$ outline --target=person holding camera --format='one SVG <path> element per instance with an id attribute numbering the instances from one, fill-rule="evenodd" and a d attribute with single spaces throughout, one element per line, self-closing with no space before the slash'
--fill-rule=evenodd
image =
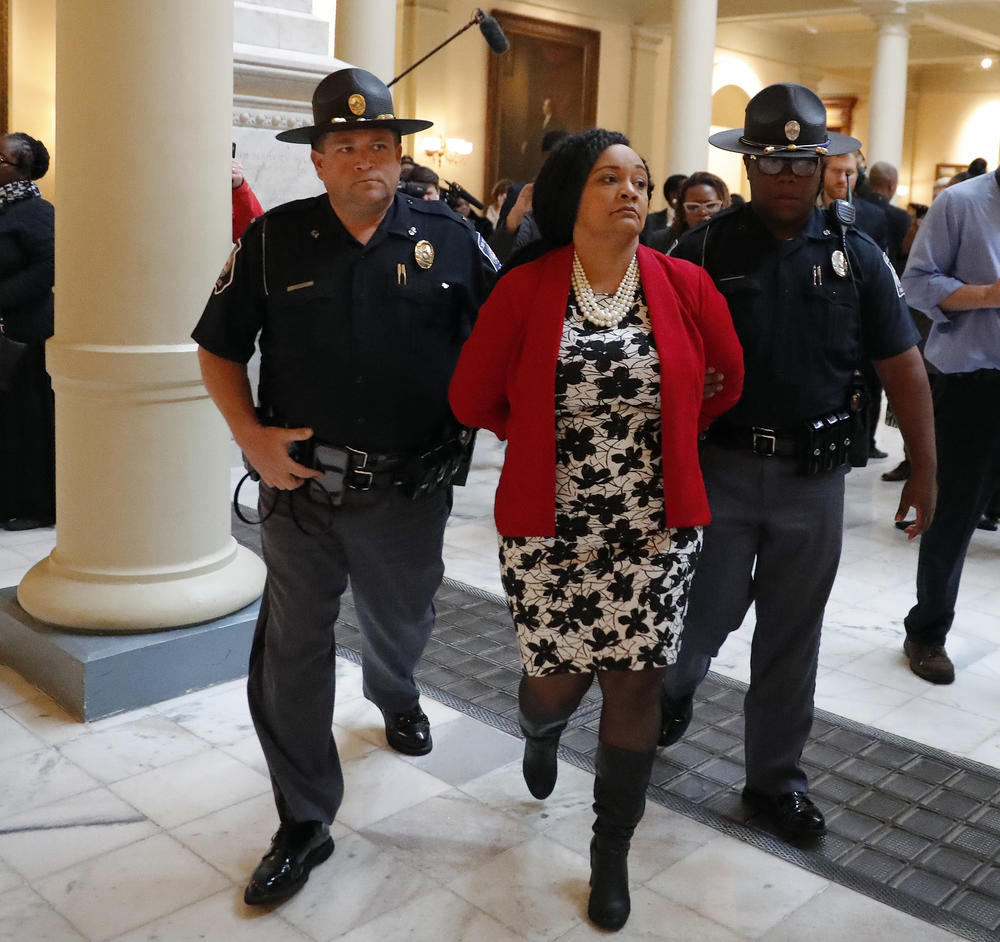
<path id="1" fill-rule="evenodd" d="M 453 479 L 459 479 L 470 435 L 451 416 L 446 392 L 459 352 L 499 265 L 475 234 L 441 202 L 425 202 L 397 191 L 401 165 L 401 136 L 426 128 L 431 122 L 396 118 L 387 86 L 369 72 L 348 67 L 328 75 L 313 93 L 313 125 L 281 132 L 278 139 L 311 145 L 311 160 L 326 193 L 277 206 L 252 223 L 230 255 L 195 331 L 204 383 L 261 482 L 262 548 L 268 572 L 249 664 L 248 691 L 251 714 L 270 772 L 280 826 L 244 893 L 250 905 L 278 902 L 294 894 L 334 848 L 328 831 L 343 798 L 343 776 L 331 728 L 335 689 L 335 624 L 349 579 L 363 639 L 363 691 L 382 712 L 388 746 L 410 755 L 425 755 L 433 745 L 428 721 L 412 675 L 434 625 L 433 598 L 443 576 L 442 548 Z M 260 334 L 260 408 L 256 412 L 245 368 Z"/>
<path id="2" fill-rule="evenodd" d="M 750 203 L 721 212 L 684 235 L 671 254 L 704 266 L 726 298 L 745 357 L 746 377 L 740 401 L 710 427 L 700 458 L 712 514 L 693 582 L 681 649 L 676 664 L 666 669 L 663 692 L 661 746 L 680 740 L 691 719 L 693 694 L 729 633 L 740 627 L 751 605 L 755 606 L 750 685 L 745 701 L 745 802 L 791 840 L 815 839 L 826 832 L 823 815 L 810 799 L 801 753 L 812 724 L 814 689 L 824 608 L 837 570 L 842 541 L 844 490 L 853 426 L 854 373 L 861 345 L 875 362 L 913 459 L 913 474 L 905 485 L 896 520 L 912 505 L 918 516 L 908 530 L 911 539 L 928 527 L 936 505 L 934 436 L 927 380 L 898 278 L 876 243 L 839 216 L 814 206 L 823 182 L 823 158 L 857 150 L 857 140 L 827 130 L 824 104 L 810 89 L 784 82 L 764 88 L 746 106 L 745 127 L 712 135 L 713 146 L 743 154 L 751 191 Z"/>

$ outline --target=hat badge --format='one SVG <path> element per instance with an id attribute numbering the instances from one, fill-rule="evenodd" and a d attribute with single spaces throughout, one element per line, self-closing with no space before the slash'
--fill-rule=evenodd
<path id="1" fill-rule="evenodd" d="M 800 134 L 801 128 L 799 123 L 794 120 L 789 120 L 784 126 L 784 132 L 787 140 L 793 142 L 797 140 Z"/>
<path id="2" fill-rule="evenodd" d="M 355 93 L 348 98 L 348 106 L 351 112 L 356 116 L 360 116 L 364 115 L 366 108 L 366 102 L 363 95 Z"/>

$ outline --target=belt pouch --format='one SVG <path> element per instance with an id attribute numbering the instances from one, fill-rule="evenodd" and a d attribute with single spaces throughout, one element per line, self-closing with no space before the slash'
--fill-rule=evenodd
<path id="1" fill-rule="evenodd" d="M 869 444 L 871 433 L 869 426 L 868 404 L 869 400 L 868 393 L 862 374 L 857 369 L 854 373 L 847 407 L 851 417 L 851 438 L 848 456 L 848 460 L 852 467 L 866 467 L 869 456 Z"/>
<path id="2" fill-rule="evenodd" d="M 799 474 L 810 475 L 830 471 L 848 463 L 849 449 L 852 442 L 852 416 L 844 410 L 816 418 L 806 422 L 800 434 L 799 449 Z"/>
<path id="3" fill-rule="evenodd" d="M 323 476 L 310 482 L 321 486 L 327 500 L 334 506 L 340 506 L 343 501 L 347 478 L 350 468 L 350 453 L 345 449 L 316 443 L 312 449 L 311 462 L 301 462 L 324 472 Z"/>

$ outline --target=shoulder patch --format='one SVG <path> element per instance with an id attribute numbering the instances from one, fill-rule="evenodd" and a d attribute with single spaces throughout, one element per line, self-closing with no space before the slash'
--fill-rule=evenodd
<path id="1" fill-rule="evenodd" d="M 477 230 L 476 235 L 477 244 L 481 253 L 490 263 L 495 271 L 500 271 L 501 265 L 499 260 L 482 236 Z"/>
<path id="2" fill-rule="evenodd" d="M 242 239 L 238 239 L 233 248 L 217 279 L 213 292 L 214 296 L 222 293 L 232 285 L 234 274 L 234 266 L 236 257 L 242 246 Z"/>
<path id="3" fill-rule="evenodd" d="M 882 252 L 882 258 L 884 263 L 889 270 L 893 278 L 897 294 L 899 298 L 904 298 L 904 290 L 900 280 L 886 253 Z"/>

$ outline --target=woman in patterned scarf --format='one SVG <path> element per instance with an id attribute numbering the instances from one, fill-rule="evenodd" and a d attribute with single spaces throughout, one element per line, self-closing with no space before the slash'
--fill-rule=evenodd
<path id="1" fill-rule="evenodd" d="M 619 133 L 595 129 L 567 138 L 552 152 L 535 182 L 532 209 L 543 238 L 513 257 L 483 308 L 458 363 L 449 395 L 459 421 L 488 429 L 509 442 L 495 503 L 503 584 L 517 631 L 524 674 L 519 693 L 520 723 L 525 736 L 524 777 L 533 796 L 544 799 L 555 787 L 559 736 L 596 675 L 603 695 L 596 763 L 594 837 L 591 844 L 590 919 L 601 928 L 620 929 L 630 914 L 626 858 L 632 833 L 641 816 L 660 726 L 659 686 L 665 667 L 675 660 L 692 576 L 709 514 L 696 451 L 699 431 L 736 401 L 742 387 L 742 356 L 725 302 L 701 268 L 663 256 L 638 244 L 647 214 L 650 180 L 646 164 Z M 722 392 L 703 400 L 706 366 L 725 375 Z"/>
<path id="2" fill-rule="evenodd" d="M 42 143 L 20 132 L 0 137 L 0 327 L 10 339 L 28 344 L 13 373 L 0 378 L 0 523 L 6 530 L 24 530 L 53 525 L 55 517 L 54 476 L 54 413 L 52 387 L 46 370 L 44 344 L 53 331 L 54 239 L 53 206 L 42 198 L 35 183 L 49 168 L 49 154 Z"/>

